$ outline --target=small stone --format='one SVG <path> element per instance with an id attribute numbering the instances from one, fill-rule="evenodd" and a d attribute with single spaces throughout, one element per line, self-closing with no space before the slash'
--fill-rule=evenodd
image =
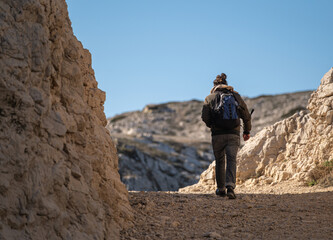
<path id="1" fill-rule="evenodd" d="M 168 222 L 169 222 L 171 218 L 167 216 L 161 216 L 160 219 L 161 224 L 164 225 Z"/>
<path id="2" fill-rule="evenodd" d="M 5 177 L 1 177 L 6 175 L 0 175 L 1 179 L 0 180 L 0 193 L 1 195 L 5 194 L 10 186 L 10 184 L 8 180 L 9 179 L 6 179 Z"/>
<path id="3" fill-rule="evenodd" d="M 203 237 L 207 238 L 216 239 L 222 239 L 221 235 L 215 232 L 208 232 L 204 234 Z"/>
<path id="4" fill-rule="evenodd" d="M 35 103 L 40 104 L 44 103 L 43 102 L 43 97 L 42 92 L 38 89 L 34 87 L 33 86 L 30 90 L 30 95 L 32 99 L 33 99 Z"/>
<path id="5" fill-rule="evenodd" d="M 181 224 L 177 221 L 173 221 L 171 224 L 172 227 L 176 228 Z"/>
<path id="6" fill-rule="evenodd" d="M 80 177 L 82 176 L 81 171 L 79 167 L 75 165 L 73 165 L 71 169 L 71 172 L 72 176 L 78 179 L 82 178 Z"/>
<path id="7" fill-rule="evenodd" d="M 267 184 L 271 184 L 273 182 L 273 178 L 270 177 L 266 179 L 263 181 Z"/>

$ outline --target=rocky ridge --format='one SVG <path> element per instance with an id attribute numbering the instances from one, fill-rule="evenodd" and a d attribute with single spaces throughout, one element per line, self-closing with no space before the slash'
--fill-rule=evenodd
<path id="1" fill-rule="evenodd" d="M 282 182 L 285 187 L 289 186 L 286 182 L 294 181 L 301 183 L 308 180 L 310 171 L 320 164 L 333 162 L 333 128 L 332 124 L 333 120 L 333 68 L 323 76 L 320 86 L 312 94 L 307 107 L 310 112 L 308 113 L 302 111 L 271 126 L 265 128 L 254 137 L 248 141 L 240 151 L 237 158 L 238 164 L 237 172 L 238 182 L 244 186 L 252 186 L 275 185 Z M 180 190 L 182 192 L 211 192 L 215 190 L 215 162 L 213 162 L 206 171 L 202 173 L 199 183 Z"/>
<path id="2" fill-rule="evenodd" d="M 65 1 L 38 0 L 22 1 L 6 0 L 0 2 L 0 149 L 0 239 L 118 239 L 120 229 L 128 224 L 128 220 L 132 219 L 132 212 L 128 200 L 127 190 L 120 180 L 118 172 L 118 160 L 115 147 L 105 126 L 107 122 L 103 110 L 105 93 L 98 89 L 91 63 L 91 55 L 73 35 Z"/>
<path id="3" fill-rule="evenodd" d="M 108 120 L 107 128 L 109 129 L 112 137 L 116 143 L 120 160 L 119 163 L 121 179 L 127 186 L 128 190 L 175 190 L 198 182 L 200 174 L 207 168 L 214 158 L 211 147 L 210 138 L 210 131 L 204 124 L 201 119 L 202 102 L 197 100 L 182 102 L 172 102 L 154 105 L 147 105 L 142 111 L 130 112 L 116 116 Z M 253 127 L 252 136 L 261 129 L 302 110 L 305 110 L 311 92 L 307 91 L 287 94 L 275 95 L 266 95 L 254 98 L 244 98 L 249 108 L 254 108 L 253 121 Z"/>

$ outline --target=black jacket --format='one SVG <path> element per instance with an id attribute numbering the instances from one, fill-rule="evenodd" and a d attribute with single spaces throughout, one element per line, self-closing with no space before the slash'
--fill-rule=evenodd
<path id="1" fill-rule="evenodd" d="M 251 115 L 248 110 L 247 106 L 244 101 L 239 94 L 235 91 L 233 89 L 231 86 L 221 84 L 216 86 L 211 90 L 211 94 L 206 97 L 202 110 L 202 119 L 205 123 L 207 127 L 211 128 L 212 134 L 212 135 L 225 134 L 235 134 L 239 135 L 240 133 L 240 126 L 236 127 L 236 128 L 231 130 L 227 130 L 220 128 L 218 128 L 213 125 L 212 112 L 211 113 L 212 105 L 216 96 L 220 91 L 225 92 L 232 92 L 235 98 L 239 105 L 238 112 L 238 113 L 240 117 L 243 121 L 244 129 L 243 133 L 246 134 L 250 134 L 251 128 Z"/>

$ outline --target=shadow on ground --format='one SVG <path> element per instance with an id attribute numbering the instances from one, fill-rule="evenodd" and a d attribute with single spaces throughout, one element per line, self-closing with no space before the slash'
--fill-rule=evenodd
<path id="1" fill-rule="evenodd" d="M 238 194 L 236 200 L 231 200 L 210 194 L 182 194 L 175 192 L 130 192 L 129 196 L 131 205 L 135 213 L 135 221 L 132 227 L 121 232 L 121 239 L 220 239 L 333 239 L 333 192 L 276 195 L 268 194 Z"/>

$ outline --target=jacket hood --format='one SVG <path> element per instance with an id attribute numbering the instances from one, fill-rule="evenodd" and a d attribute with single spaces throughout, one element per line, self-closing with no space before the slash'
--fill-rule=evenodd
<path id="1" fill-rule="evenodd" d="M 220 84 L 215 86 L 211 89 L 210 94 L 211 92 L 211 94 L 217 91 L 219 91 L 225 89 L 230 91 L 238 93 L 235 91 L 234 91 L 233 87 L 228 85 L 222 84 Z"/>

